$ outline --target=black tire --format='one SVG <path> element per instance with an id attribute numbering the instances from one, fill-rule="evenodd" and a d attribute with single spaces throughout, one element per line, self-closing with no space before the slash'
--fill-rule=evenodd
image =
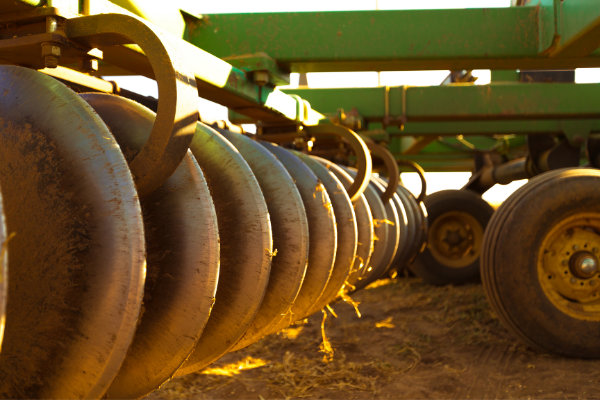
<path id="1" fill-rule="evenodd" d="M 410 267 L 413 273 L 428 283 L 439 286 L 451 284 L 458 285 L 480 281 L 480 269 L 479 258 L 483 236 L 487 225 L 494 212 L 493 208 L 476 193 L 466 190 L 444 190 L 428 196 L 423 201 L 428 214 L 428 225 L 427 246 Z M 445 238 L 441 238 L 445 230 Z M 450 227 L 457 228 L 451 231 Z"/>
<path id="2" fill-rule="evenodd" d="M 481 273 L 483 284 L 491 306 L 507 329 L 527 344 L 536 349 L 568 356 L 586 358 L 600 358 L 600 301 L 592 282 L 599 278 L 597 269 L 594 276 L 587 279 L 569 278 L 570 262 L 554 262 L 552 257 L 567 258 L 570 244 L 561 245 L 563 250 L 557 251 L 549 237 L 562 241 L 575 239 L 578 230 L 593 238 L 581 246 L 598 253 L 600 249 L 600 171 L 587 169 L 564 169 L 547 173 L 533 179 L 510 196 L 500 207 L 491 220 L 484 237 L 481 261 Z M 583 310 L 582 302 L 550 294 L 548 289 L 564 278 L 576 287 L 589 288 L 591 300 Z M 561 269 L 557 274 L 545 270 L 549 265 Z M 567 223 L 576 223 L 576 228 L 570 228 Z M 566 233 L 555 233 L 567 228 Z"/>

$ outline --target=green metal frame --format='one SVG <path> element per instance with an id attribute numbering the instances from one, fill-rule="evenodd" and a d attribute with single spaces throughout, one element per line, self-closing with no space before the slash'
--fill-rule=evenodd
<path id="1" fill-rule="evenodd" d="M 218 57 L 264 52 L 276 60 L 280 66 L 294 72 L 341 71 L 367 71 L 491 69 L 564 69 L 582 67 L 600 67 L 600 51 L 595 50 L 600 43 L 600 8 L 594 0 L 542 0 L 533 5 L 523 7 L 480 9 L 374 11 L 234 14 L 206 15 L 200 20 L 188 25 L 186 40 Z"/>
<path id="2" fill-rule="evenodd" d="M 364 134 L 376 139 L 379 134 L 399 157 L 432 157 L 466 169 L 464 160 L 472 155 L 472 150 L 459 151 L 460 139 L 454 146 L 432 139 L 441 136 L 471 135 L 482 136 L 544 133 L 563 134 L 572 142 L 600 130 L 600 85 L 548 84 L 516 84 L 516 69 L 557 69 L 583 67 L 600 67 L 600 9 L 596 0 L 528 0 L 520 7 L 489 9 L 372 11 L 198 15 L 159 3 L 135 0 L 50 0 L 44 2 L 21 0 L 12 3 L 7 12 L 24 12 L 34 7 L 57 10 L 66 14 L 132 13 L 158 25 L 179 39 L 177 46 L 186 55 L 193 71 L 200 96 L 229 107 L 232 122 L 295 126 L 328 122 L 322 114 L 334 114 L 340 109 L 357 113 L 366 123 Z M 303 89 L 279 91 L 275 86 L 288 82 L 290 72 L 418 70 L 441 69 L 460 70 L 490 67 L 494 80 L 505 80 L 504 84 L 344 89 Z M 137 46 L 124 45 L 102 48 L 104 57 L 98 74 L 138 74 L 153 78 L 154 74 L 144 53 Z M 469 137 L 469 141 L 493 140 Z M 521 135 L 512 141 L 523 142 Z"/>

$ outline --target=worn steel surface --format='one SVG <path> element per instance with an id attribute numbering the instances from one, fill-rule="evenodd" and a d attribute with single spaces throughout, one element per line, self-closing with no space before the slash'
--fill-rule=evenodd
<path id="1" fill-rule="evenodd" d="M 298 152 L 294 152 L 315 174 L 327 191 L 336 220 L 337 236 L 337 242 L 335 262 L 333 270 L 324 291 L 308 312 L 310 314 L 317 312 L 322 309 L 339 295 L 340 290 L 345 290 L 344 286 L 350 274 L 352 266 L 354 265 L 358 242 L 358 235 L 356 217 L 350 198 L 339 179 L 323 165 L 308 155 Z"/>
<path id="2" fill-rule="evenodd" d="M 311 169 L 295 155 L 288 150 L 267 142 L 260 143 L 273 153 L 289 172 L 296 184 L 302 198 L 308 220 L 309 232 L 309 243 L 308 264 L 302 287 L 290 310 L 290 314 L 284 318 L 275 330 L 288 326 L 295 321 L 307 317 L 310 309 L 320 297 L 328 284 L 334 268 L 334 263 L 337 256 L 337 235 L 336 220 L 328 192 Z"/>
<path id="3" fill-rule="evenodd" d="M 7 322 L 0 361 L 0 398 L 100 398 L 113 380 L 127 352 L 136 327 L 142 301 L 146 262 L 141 210 L 131 174 L 117 143 L 104 123 L 86 102 L 62 84 L 43 74 L 21 67 L 1 66 L 0 131 L 0 175 L 8 231 L 17 233 L 9 245 L 10 259 Z"/>
<path id="4" fill-rule="evenodd" d="M 350 275 L 347 280 L 347 285 L 348 290 L 353 290 L 355 284 L 364 273 L 370 263 L 370 260 L 373 253 L 373 247 L 375 239 L 373 223 L 373 217 L 369 205 L 364 194 L 362 194 L 353 202 L 353 206 L 357 223 L 358 237 L 357 247 L 355 259 Z M 339 166 L 327 160 L 317 157 L 311 156 L 316 160 L 323 164 L 329 170 L 340 180 L 347 192 L 355 181 L 350 175 Z"/>
<path id="5" fill-rule="evenodd" d="M 232 144 L 219 133 L 203 124 L 198 123 L 196 132 L 190 148 L 207 179 L 216 211 L 220 242 L 220 267 L 219 282 L 214 305 L 208 322 L 194 351 L 176 374 L 181 375 L 200 370 L 228 352 L 244 334 L 252 322 L 262 302 L 268 283 L 273 250 L 273 243 L 271 225 L 266 202 L 256 177 L 248 164 Z"/>
<path id="6" fill-rule="evenodd" d="M 219 269 L 219 240 L 216 215 L 205 177 L 190 151 L 170 178 L 155 191 L 141 199 L 147 254 L 147 270 L 144 297 L 144 308 L 131 346 L 119 372 L 107 392 L 108 398 L 139 398 L 145 396 L 171 377 L 194 349 L 206 324 L 215 299 Z M 82 94 L 83 98 L 90 104 L 108 126 L 125 155 L 133 156 L 141 150 L 151 131 L 156 114 L 137 103 L 121 97 L 104 94 Z"/>
<path id="7" fill-rule="evenodd" d="M 370 282 L 378 277 L 380 273 L 381 264 L 388 264 L 388 260 L 386 259 L 388 246 L 391 242 L 389 235 L 390 227 L 385 221 L 389 221 L 385 207 L 379 195 L 372 184 L 370 179 L 364 195 L 369 207 L 373 220 L 373 227 L 374 239 L 372 253 L 369 262 L 365 267 L 359 279 L 355 284 L 357 290 L 367 286 L 369 281 Z M 356 170 L 346 167 L 340 167 L 354 179 L 357 175 Z"/>
<path id="8" fill-rule="evenodd" d="M 2 242 L 2 246 L 0 254 L 0 351 L 1 353 L 2 343 L 4 333 L 6 317 L 6 304 L 8 289 L 8 269 L 7 260 L 8 256 L 7 245 L 6 225 L 4 212 L 4 208 L 2 203 L 2 199 L 0 196 L 0 241 Z"/>
<path id="9" fill-rule="evenodd" d="M 263 337 L 287 315 L 297 298 L 307 270 L 307 260 L 309 256 L 309 223 L 300 193 L 291 175 L 277 158 L 257 142 L 243 135 L 223 130 L 223 136 L 231 142 L 244 158 L 252 170 L 260 186 L 268 208 L 273 237 L 273 245 L 272 262 L 268 285 L 256 316 L 241 339 L 241 343 L 233 349 L 247 346 Z"/>

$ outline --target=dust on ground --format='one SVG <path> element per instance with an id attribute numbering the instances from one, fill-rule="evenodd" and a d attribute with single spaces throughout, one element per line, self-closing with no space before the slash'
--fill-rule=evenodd
<path id="1" fill-rule="evenodd" d="M 476 284 L 459 287 L 431 287 L 414 278 L 379 281 L 351 297 L 359 303 L 360 319 L 351 305 L 342 302 L 332 306 L 337 318 L 328 311 L 325 323 L 321 312 L 277 334 L 269 336 L 248 348 L 227 355 L 203 371 L 173 379 L 147 398 L 245 399 L 320 398 L 346 399 L 391 398 L 479 399 L 488 398 L 600 398 L 600 361 L 570 359 L 538 352 L 527 347 L 512 337 L 501 325 L 490 308 L 481 285 Z M 323 343 L 322 324 L 334 353 L 323 352 L 327 346 Z"/>

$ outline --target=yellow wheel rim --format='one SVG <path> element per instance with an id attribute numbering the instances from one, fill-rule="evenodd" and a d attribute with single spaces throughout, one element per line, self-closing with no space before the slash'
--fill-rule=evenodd
<path id="1" fill-rule="evenodd" d="M 452 268 L 463 268 L 469 266 L 479 258 L 484 229 L 478 221 L 472 216 L 465 212 L 455 211 L 451 211 L 443 214 L 434 221 L 428 232 L 428 247 L 433 257 L 439 262 L 445 266 Z"/>
<path id="2" fill-rule="evenodd" d="M 562 312 L 574 318 L 591 321 L 600 321 L 600 266 L 598 257 L 600 257 L 600 214 L 594 213 L 580 213 L 565 219 L 556 224 L 545 236 L 540 249 L 537 262 L 538 276 L 541 286 L 549 300 Z"/>

